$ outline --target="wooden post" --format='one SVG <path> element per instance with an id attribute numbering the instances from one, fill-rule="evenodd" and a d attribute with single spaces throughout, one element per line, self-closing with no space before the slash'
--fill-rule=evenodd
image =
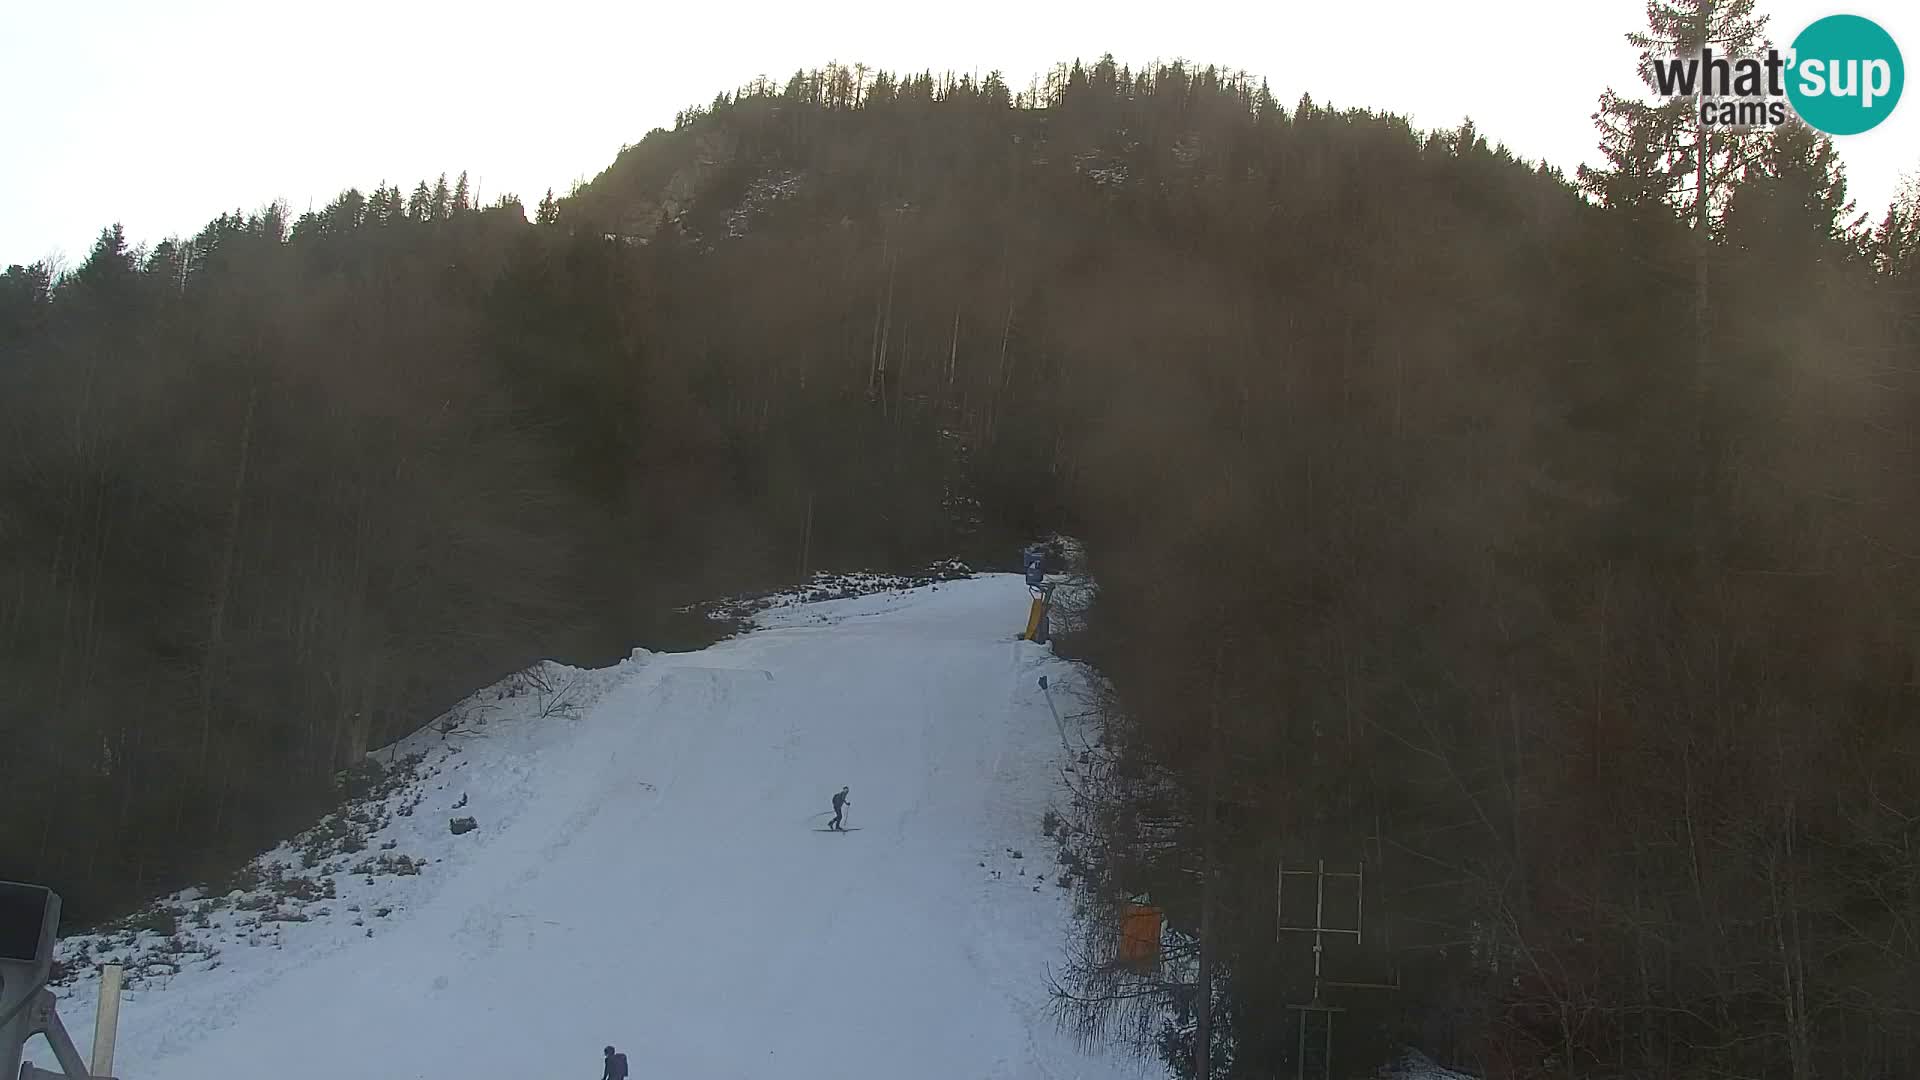
<path id="1" fill-rule="evenodd" d="M 1211 1009 L 1213 946 L 1211 927 L 1213 903 L 1213 811 L 1214 783 L 1210 770 L 1207 792 L 1210 803 L 1205 811 L 1205 833 L 1203 841 L 1203 871 L 1200 926 L 1199 961 L 1195 1057 L 1196 1080 L 1211 1080 Z"/>
<path id="2" fill-rule="evenodd" d="M 1215 812 L 1218 798 L 1220 680 L 1225 644 L 1223 639 L 1216 647 L 1208 720 L 1207 773 L 1203 819 L 1202 896 L 1201 904 L 1195 1058 L 1196 1080 L 1211 1080 L 1211 1007 L 1214 949 L 1212 930 L 1214 871 Z"/>
<path id="3" fill-rule="evenodd" d="M 814 493 L 809 490 L 803 524 L 799 581 L 804 584 L 808 579 L 811 537 L 814 503 Z"/>
<path id="4" fill-rule="evenodd" d="M 108 964 L 103 967 L 91 1064 L 92 1076 L 110 1078 L 113 1074 L 113 1060 L 124 969 L 118 964 Z"/>

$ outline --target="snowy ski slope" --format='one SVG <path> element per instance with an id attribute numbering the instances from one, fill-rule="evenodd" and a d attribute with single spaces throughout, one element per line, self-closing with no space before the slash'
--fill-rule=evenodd
<path id="1" fill-rule="evenodd" d="M 769 609 L 754 632 L 694 654 L 644 654 L 604 671 L 577 674 L 577 708 L 543 717 L 519 697 L 451 736 L 426 728 L 397 749 L 424 754 L 417 783 L 394 792 L 369 826 L 365 851 L 304 865 L 291 844 L 263 861 L 325 883 L 326 891 L 295 905 L 261 891 L 173 898 L 194 917 L 178 934 L 68 942 L 77 966 L 144 954 L 145 976 L 124 1003 L 116 1073 L 126 1080 L 453 1078 L 515 1080 L 597 1077 L 605 1043 L 628 1053 L 636 1080 L 1154 1077 L 1160 1068 L 1079 1051 L 1049 1018 L 1045 971 L 1058 960 L 1069 908 L 1039 822 L 1058 794 L 1061 736 L 1036 680 L 1047 673 L 1064 715 L 1084 680 L 1042 646 L 1015 641 L 1029 598 L 1019 577 L 997 575 L 857 598 Z M 62 1011 L 82 1046 L 89 1042 L 94 986 L 85 975 L 68 986 Z M 848 835 L 819 832 L 832 791 L 851 784 Z M 448 819 L 471 815 L 478 828 L 456 837 Z"/>

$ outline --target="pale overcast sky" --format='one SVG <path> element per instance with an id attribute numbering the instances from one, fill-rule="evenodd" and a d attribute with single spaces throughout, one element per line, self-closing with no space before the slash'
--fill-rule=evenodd
<path id="1" fill-rule="evenodd" d="M 600 171 L 620 149 L 684 108 L 764 74 L 776 79 L 832 59 L 894 70 L 1002 71 L 1017 90 L 1058 61 L 1110 52 L 1126 63 L 1183 58 L 1263 75 L 1284 102 L 1310 91 L 1318 102 L 1403 112 L 1420 128 L 1451 126 L 1470 115 L 1489 138 L 1567 169 L 1595 156 L 1590 114 L 1603 88 L 1636 89 L 1633 52 L 1622 36 L 1643 20 L 1644 0 L 1533 0 L 1322 2 L 1053 3 L 1046 0 L 974 0 L 968 3 L 611 3 L 388 0 L 365 4 L 258 3 L 253 0 L 7 0 L 0 12 L 0 62 L 10 102 L 0 136 L 0 265 L 58 254 L 77 261 L 102 226 L 120 220 L 136 243 L 194 231 L 222 211 L 286 199 L 298 213 L 348 188 L 470 171 L 484 200 L 512 190 L 528 202 Z M 1853 196 L 1878 218 L 1902 176 L 1920 163 L 1920 95 L 1913 90 L 1874 132 L 1839 140 Z M 1844 10 L 1878 20 L 1904 48 L 1908 68 L 1920 61 L 1920 5 L 1908 0 L 1866 0 L 1840 7 L 1817 0 L 1760 0 L 1782 48 L 1812 19 Z"/>

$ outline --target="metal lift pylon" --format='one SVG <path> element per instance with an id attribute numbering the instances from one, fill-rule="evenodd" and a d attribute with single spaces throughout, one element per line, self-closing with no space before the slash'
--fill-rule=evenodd
<path id="1" fill-rule="evenodd" d="M 1324 859 L 1318 859 L 1313 870 L 1288 870 L 1283 859 L 1276 876 L 1276 938 L 1287 932 L 1312 933 L 1314 964 L 1313 991 L 1310 1002 L 1286 1006 L 1299 1013 L 1299 1038 L 1296 1060 L 1295 1080 L 1331 1080 L 1334 1014 L 1345 1010 L 1325 1003 L 1322 994 L 1322 964 L 1325 934 L 1351 935 L 1357 945 L 1362 939 L 1364 897 L 1364 862 L 1353 872 L 1327 872 Z M 1315 915 L 1311 926 L 1288 925 L 1284 921 L 1284 881 L 1290 876 L 1312 876 L 1315 880 Z M 1350 927 L 1327 926 L 1325 915 L 1325 882 L 1327 877 L 1354 878 L 1357 882 L 1354 925 Z"/>

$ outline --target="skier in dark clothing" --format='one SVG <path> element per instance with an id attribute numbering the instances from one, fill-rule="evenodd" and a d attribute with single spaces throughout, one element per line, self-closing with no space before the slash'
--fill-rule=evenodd
<path id="1" fill-rule="evenodd" d="M 617 1052 L 613 1046 L 609 1045 L 604 1048 L 605 1064 L 601 1080 L 626 1080 L 629 1074 L 626 1054 Z"/>
<path id="2" fill-rule="evenodd" d="M 833 817 L 828 827 L 830 830 L 841 831 L 845 805 L 849 804 L 848 796 L 849 788 L 843 785 L 843 788 L 832 797 Z"/>

